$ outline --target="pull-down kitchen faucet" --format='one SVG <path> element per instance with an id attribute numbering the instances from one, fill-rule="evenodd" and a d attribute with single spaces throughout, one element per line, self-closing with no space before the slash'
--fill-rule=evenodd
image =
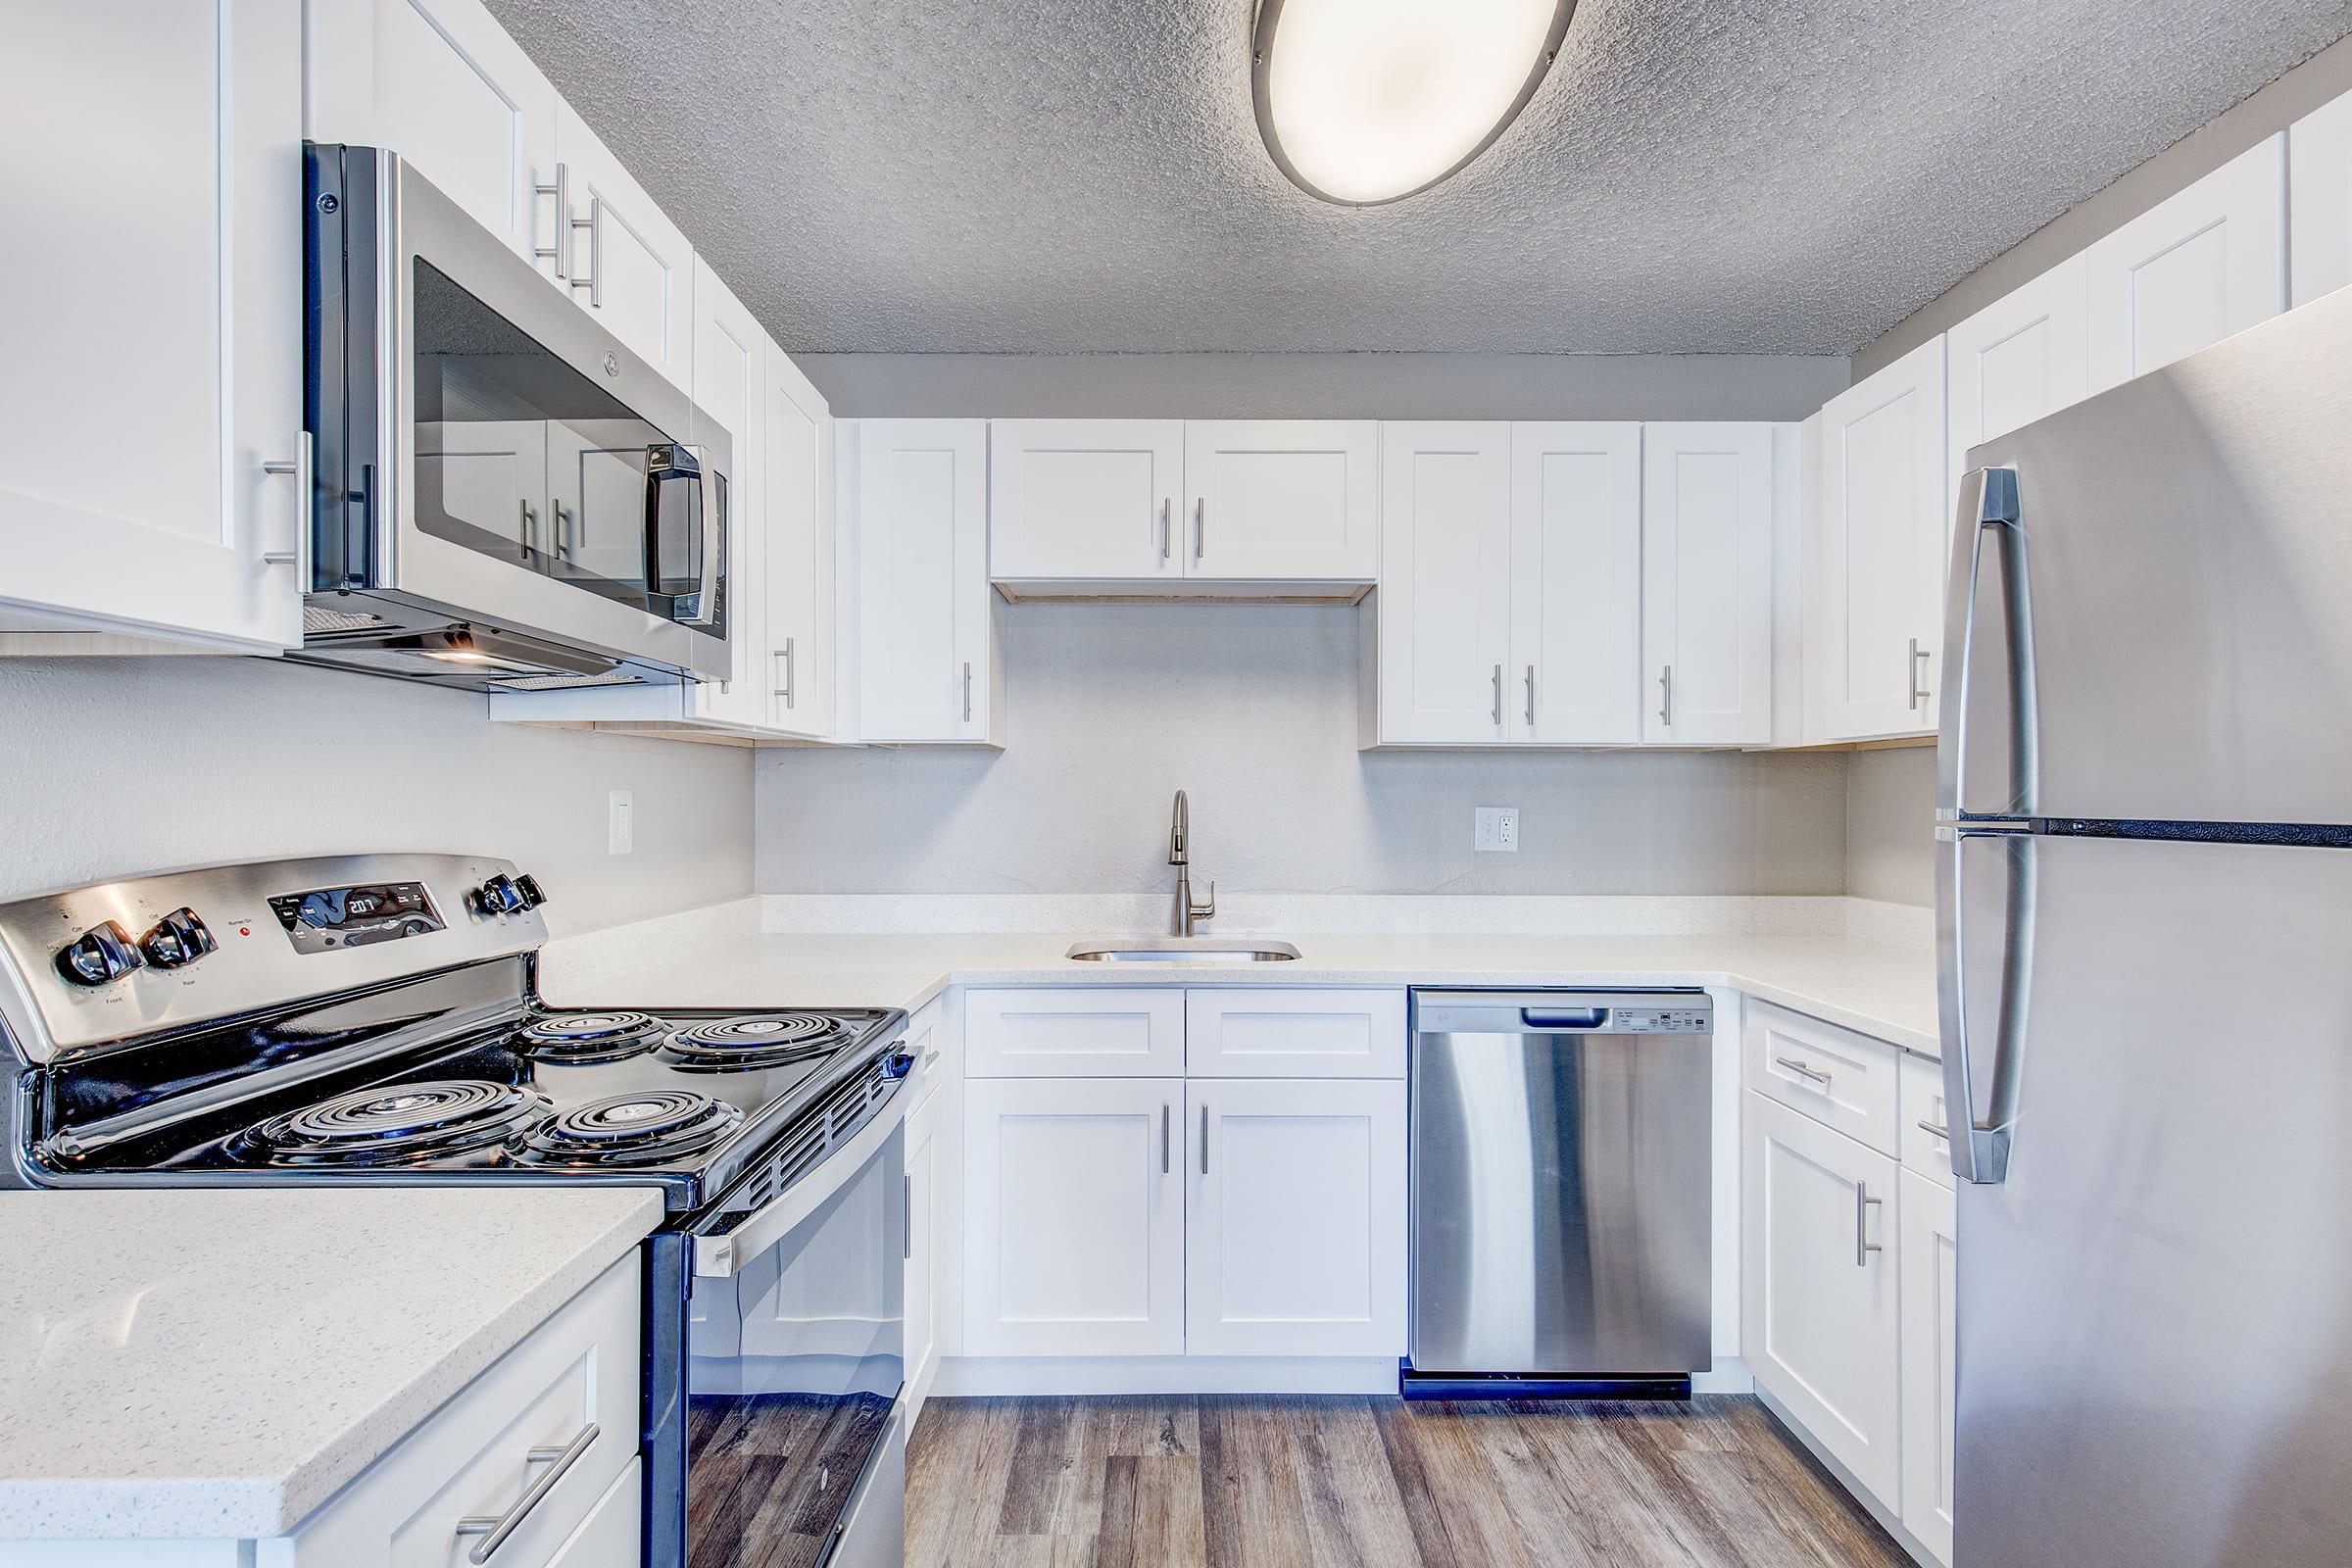
<path id="1" fill-rule="evenodd" d="M 1175 793 L 1168 860 L 1177 868 L 1172 934 L 1179 937 L 1193 937 L 1197 923 L 1212 919 L 1215 914 L 1213 879 L 1209 884 L 1208 903 L 1194 905 L 1189 871 L 1188 833 L 1188 808 L 1186 793 L 1180 789 Z"/>

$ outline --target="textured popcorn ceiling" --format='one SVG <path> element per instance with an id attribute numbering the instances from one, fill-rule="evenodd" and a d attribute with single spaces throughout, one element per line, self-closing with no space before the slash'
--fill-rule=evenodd
<path id="1" fill-rule="evenodd" d="M 838 351 L 1464 350 L 1848 353 L 2067 208 L 2351 29 L 2352 3 L 2305 0 L 1583 0 L 1558 62 L 1520 122 L 1472 167 L 1436 190 L 1384 209 L 1337 209 L 1298 192 L 1270 165 L 1254 125 L 1246 70 L 1250 0 L 488 0 L 502 21 L 788 349 Z"/>

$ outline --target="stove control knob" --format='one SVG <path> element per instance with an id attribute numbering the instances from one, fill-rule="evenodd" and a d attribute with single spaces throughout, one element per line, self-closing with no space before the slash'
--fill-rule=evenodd
<path id="1" fill-rule="evenodd" d="M 518 912 L 527 907 L 524 894 L 514 879 L 502 873 L 493 875 L 482 884 L 475 896 L 477 905 L 486 914 L 499 915 Z"/>
<path id="2" fill-rule="evenodd" d="M 173 969 L 186 965 L 215 951 L 217 944 L 210 931 L 191 908 L 183 906 L 167 915 L 140 940 L 139 947 L 148 961 L 161 968 Z"/>
<path id="3" fill-rule="evenodd" d="M 886 1077 L 893 1080 L 904 1079 L 909 1075 L 915 1064 L 914 1056 L 903 1052 L 897 1052 L 883 1061 L 883 1072 Z"/>
<path id="4" fill-rule="evenodd" d="M 522 897 L 524 908 L 534 908 L 547 902 L 546 896 L 534 877 L 524 872 L 514 877 L 514 885 Z"/>
<path id="5" fill-rule="evenodd" d="M 88 930 L 57 955 L 57 968 L 69 982 L 89 987 L 104 985 L 145 965 L 146 959 L 118 922 L 108 920 Z"/>

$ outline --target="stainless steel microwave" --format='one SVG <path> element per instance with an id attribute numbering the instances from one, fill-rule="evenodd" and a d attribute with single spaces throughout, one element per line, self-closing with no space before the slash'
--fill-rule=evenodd
<path id="1" fill-rule="evenodd" d="M 471 689 L 517 690 L 728 677 L 729 433 L 534 266 L 387 150 L 315 143 L 306 149 L 306 425 L 313 474 L 304 646 L 291 658 Z"/>

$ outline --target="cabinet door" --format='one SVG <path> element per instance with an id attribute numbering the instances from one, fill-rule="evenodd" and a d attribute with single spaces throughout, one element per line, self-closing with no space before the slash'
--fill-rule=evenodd
<path id="1" fill-rule="evenodd" d="M 716 722 L 758 728 L 767 719 L 770 684 L 765 649 L 764 538 L 764 332 L 722 282 L 699 259 L 695 262 L 693 397 L 699 412 L 711 417 L 727 434 L 730 452 L 727 625 L 734 674 L 726 682 L 696 682 L 693 699 L 699 712 Z"/>
<path id="2" fill-rule="evenodd" d="M 978 987 L 964 993 L 964 1042 L 968 1074 L 985 1077 L 1181 1077 L 1186 1071 L 1186 993 L 1173 989 L 1085 986 L 1030 989 Z"/>
<path id="3" fill-rule="evenodd" d="M 304 133 L 315 141 L 393 148 L 423 176 L 520 254 L 533 257 L 553 275 L 558 93 L 479 0 L 306 0 L 304 24 L 308 84 Z"/>
<path id="4" fill-rule="evenodd" d="M 2337 98 L 2297 122 L 2289 130 L 2289 274 L 2291 304 L 2298 307 L 2352 282 L 2352 93 Z"/>
<path id="5" fill-rule="evenodd" d="M 546 1568 L 639 1568 L 643 1560 L 642 1513 L 644 1485 L 641 1459 L 634 1457 L 591 1510 L 589 1515 L 548 1560 Z"/>
<path id="6" fill-rule="evenodd" d="M 0 94 L 0 206 L 22 220 L 0 263 L 0 628 L 73 626 L 176 637 L 242 649 L 278 649 L 301 641 L 301 600 L 292 552 L 307 559 L 302 385 L 301 19 L 294 0 L 123 0 L 122 4 L 12 6 L 7 92 Z"/>
<path id="7" fill-rule="evenodd" d="M 572 231 L 562 243 L 569 267 L 565 278 L 576 302 L 592 311 L 609 330 L 679 387 L 691 392 L 693 253 L 685 237 L 567 103 L 558 103 L 557 154 L 566 172 Z"/>
<path id="8" fill-rule="evenodd" d="M 2085 263 L 2077 255 L 1970 318 L 1947 334 L 1947 479 L 1956 489 L 1970 448 L 2019 428 L 2082 399 L 2086 389 Z"/>
<path id="9" fill-rule="evenodd" d="M 1402 1355 L 1405 1344 L 1405 1087 L 1401 1080 L 1195 1080 L 1187 1086 L 1186 1351 L 1198 1355 Z"/>
<path id="10" fill-rule="evenodd" d="M 1759 1386 L 1772 1395 L 1872 1494 L 1890 1504 L 1897 1498 L 1898 1289 L 1895 1267 L 1895 1161 L 1753 1092 L 1744 1096 L 1745 1354 Z"/>
<path id="11" fill-rule="evenodd" d="M 1806 530 L 1809 591 L 1806 596 L 1807 741 L 1826 742 L 1932 733 L 1936 729 L 1943 590 L 1951 500 L 1943 477 L 1946 457 L 1944 338 L 1939 335 L 1833 400 L 1822 410 L 1820 492 Z"/>
<path id="12" fill-rule="evenodd" d="M 1183 490 L 1184 425 L 1175 419 L 998 419 L 990 424 L 991 575 L 1010 579 L 1145 579 L 1184 575 L 1178 510 Z"/>
<path id="13" fill-rule="evenodd" d="M 974 1080 L 966 1084 L 964 1353 L 971 1355 L 1167 1355 L 1183 1351 L 1183 1119 L 1185 1085 L 1181 1079 Z"/>
<path id="14" fill-rule="evenodd" d="M 833 419 L 825 400 L 779 348 L 763 339 L 762 509 L 765 521 L 762 543 L 765 586 L 758 684 L 766 697 L 768 726 L 790 734 L 824 739 L 835 735 L 837 672 Z"/>
<path id="15" fill-rule="evenodd" d="M 1186 990 L 1183 1033 L 1186 1070 L 1192 1075 L 1242 1078 L 1404 1077 L 1406 1062 L 1406 994 L 1401 988 L 1327 990 L 1255 986 Z"/>
<path id="16" fill-rule="evenodd" d="M 1644 426 L 1642 514 L 1642 645 L 1644 688 L 1642 740 L 1668 745 L 1762 745 L 1772 739 L 1774 428 L 1756 423 L 1652 423 Z"/>
<path id="17" fill-rule="evenodd" d="M 1383 573 L 1378 591 L 1378 739 L 1390 743 L 1466 743 L 1501 741 L 1505 735 L 1504 666 L 1510 656 L 1511 427 L 1494 422 L 1390 422 L 1381 426 Z"/>
<path id="18" fill-rule="evenodd" d="M 988 739 L 993 702 L 993 622 L 985 559 L 984 425 L 979 419 L 881 419 L 857 422 L 861 735 L 868 741 L 951 743 Z"/>
<path id="19" fill-rule="evenodd" d="M 2278 314 L 2285 307 L 2285 133 L 2272 137 L 2086 248 L 2087 386 L 2093 394 L 2170 363 Z"/>
<path id="20" fill-rule="evenodd" d="M 1373 421 L 1308 420 L 1194 420 L 1184 423 L 1186 514 L 1190 527 L 1184 569 L 1190 576 L 1229 580 L 1325 580 L 1370 583 L 1377 575 L 1379 558 L 1378 427 Z"/>
<path id="21" fill-rule="evenodd" d="M 904 1275 L 906 1417 L 910 1429 L 938 1372 L 940 1349 L 942 1256 L 940 1215 L 942 1125 L 952 1101 L 935 1096 L 910 1113 L 906 1121 L 906 1245 Z"/>
<path id="22" fill-rule="evenodd" d="M 1900 1175 L 1900 1396 L 1902 1416 L 1900 1515 L 1904 1524 L 1945 1565 L 1952 1561 L 1956 1348 L 1955 1323 L 1956 1207 L 1954 1192 L 1906 1169 Z"/>
<path id="23" fill-rule="evenodd" d="M 1510 739 L 1556 745 L 1633 744 L 1642 739 L 1642 427 L 1639 423 L 1548 422 L 1511 425 L 1511 645 L 1505 729 Z"/>

